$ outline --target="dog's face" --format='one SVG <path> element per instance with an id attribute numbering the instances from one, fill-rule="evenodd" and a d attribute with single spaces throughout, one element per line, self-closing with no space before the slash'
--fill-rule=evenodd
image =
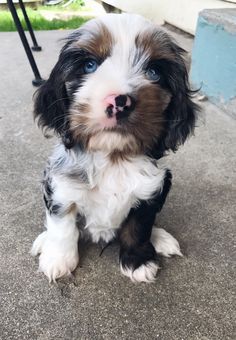
<path id="1" fill-rule="evenodd" d="M 111 153 L 115 152 L 132 154 L 143 153 L 158 155 L 169 149 L 176 150 L 179 144 L 183 143 L 194 127 L 196 105 L 191 101 L 186 68 L 182 56 L 183 50 L 176 45 L 164 31 L 138 15 L 120 14 L 110 14 L 98 19 L 92 20 L 70 35 L 48 80 L 39 90 L 35 102 L 35 114 L 42 126 L 52 128 L 62 137 L 63 141 L 68 148 L 79 143 L 83 148 L 94 151 L 99 150 Z"/>

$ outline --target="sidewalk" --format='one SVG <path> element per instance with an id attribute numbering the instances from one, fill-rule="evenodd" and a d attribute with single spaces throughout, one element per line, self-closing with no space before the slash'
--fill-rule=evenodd
<path id="1" fill-rule="evenodd" d="M 80 267 L 75 271 L 77 285 L 62 279 L 57 285 L 49 285 L 46 278 L 37 272 L 38 261 L 30 257 L 29 250 L 34 239 L 43 229 L 44 210 L 40 190 L 40 180 L 45 162 L 55 141 L 43 138 L 42 134 L 32 120 L 32 96 L 35 90 L 31 85 L 32 75 L 17 33 L 1 33 L 0 78 L 0 196 L 1 200 L 0 211 L 0 339 L 5 340 L 15 339 L 44 340 L 58 339 L 69 340 L 153 339 L 168 340 L 235 340 L 234 326 L 235 322 L 235 250 L 234 246 L 236 217 L 235 201 L 236 197 L 236 157 L 235 153 L 236 135 L 236 122 L 208 102 L 203 102 L 203 118 L 199 121 L 195 136 L 188 141 L 176 154 L 166 157 L 164 162 L 173 169 L 173 187 L 166 204 L 158 219 L 158 226 L 163 227 L 177 238 L 185 255 L 183 259 L 179 258 L 165 259 L 155 284 L 133 284 L 126 278 L 121 276 L 118 263 L 118 247 L 114 245 L 107 248 L 100 258 L 100 246 L 92 245 L 82 248 Z M 43 47 L 43 51 L 35 54 L 42 76 L 46 78 L 56 59 L 62 42 L 57 42 L 68 33 L 64 31 L 36 32 L 38 41 Z M 191 39 L 177 34 L 177 39 L 182 46 L 191 46 Z"/>

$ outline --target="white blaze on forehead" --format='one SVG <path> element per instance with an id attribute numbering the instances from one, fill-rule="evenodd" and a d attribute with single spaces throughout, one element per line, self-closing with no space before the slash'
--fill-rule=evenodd
<path id="1" fill-rule="evenodd" d="M 148 29 L 153 28 L 153 24 L 148 20 L 139 15 L 133 14 L 108 14 L 99 18 L 103 24 L 104 23 L 117 42 L 121 42 L 128 45 L 132 42 L 134 42 L 137 35 L 138 34 Z"/>
<path id="2" fill-rule="evenodd" d="M 137 51 L 135 41 L 138 35 L 143 32 L 147 30 L 153 30 L 153 24 L 149 21 L 141 16 L 133 14 L 110 14 L 102 17 L 100 19 L 106 26 L 113 37 L 114 41 L 111 58 L 114 62 L 127 72 L 134 73 L 138 71 L 148 56 L 145 54 L 143 54 L 139 61 L 135 59 Z M 134 60 L 138 61 L 137 65 L 133 65 Z M 131 70 L 131 65 L 133 67 Z"/>

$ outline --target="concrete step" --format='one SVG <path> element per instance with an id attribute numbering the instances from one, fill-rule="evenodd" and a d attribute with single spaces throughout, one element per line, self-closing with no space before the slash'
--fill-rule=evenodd
<path id="1" fill-rule="evenodd" d="M 208 96 L 209 100 L 217 105 L 233 117 L 236 118 L 236 9 L 209 9 L 200 12 L 197 27 L 192 54 L 191 79 L 194 85 L 201 88 L 201 92 Z"/>

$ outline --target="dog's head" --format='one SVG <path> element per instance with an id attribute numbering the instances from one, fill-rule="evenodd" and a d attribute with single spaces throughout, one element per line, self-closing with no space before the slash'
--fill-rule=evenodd
<path id="1" fill-rule="evenodd" d="M 184 142 L 194 128 L 196 106 L 192 101 L 185 64 L 182 55 L 184 51 L 162 30 L 147 20 L 137 15 L 123 14 L 108 14 L 101 18 L 92 20 L 70 35 L 48 80 L 38 91 L 35 102 L 35 116 L 39 118 L 39 124 L 45 127 L 54 129 L 61 137 L 67 149 L 77 144 L 89 150 L 100 150 L 110 153 L 116 152 L 136 154 L 145 153 L 158 157 L 168 150 L 176 150 L 178 146 Z"/>

